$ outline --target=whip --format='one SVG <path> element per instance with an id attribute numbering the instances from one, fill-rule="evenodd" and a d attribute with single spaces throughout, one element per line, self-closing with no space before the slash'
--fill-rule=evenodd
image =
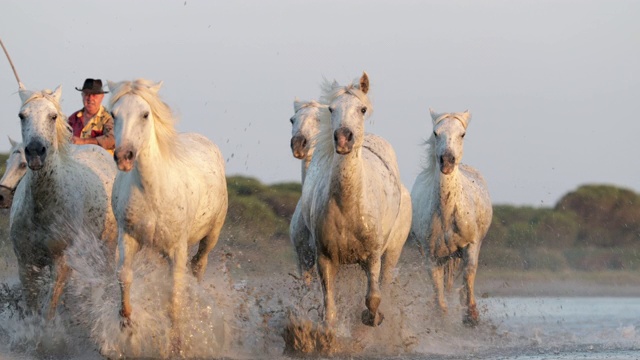
<path id="1" fill-rule="evenodd" d="M 1 38 L 0 39 L 0 45 L 2 48 L 9 62 L 14 74 L 19 86 L 19 90 L 24 90 L 25 88 L 21 81 L 20 80 L 14 65 L 3 42 Z"/>

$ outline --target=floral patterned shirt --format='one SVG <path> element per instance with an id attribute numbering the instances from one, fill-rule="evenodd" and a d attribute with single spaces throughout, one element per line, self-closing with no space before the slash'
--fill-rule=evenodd
<path id="1" fill-rule="evenodd" d="M 113 129 L 114 125 L 113 120 L 109 113 L 101 106 L 97 114 L 86 122 L 84 126 L 84 109 L 78 111 L 74 113 L 69 117 L 68 122 L 73 130 L 73 135 L 82 138 L 95 138 L 100 146 L 112 152 L 115 147 L 115 141 Z"/>

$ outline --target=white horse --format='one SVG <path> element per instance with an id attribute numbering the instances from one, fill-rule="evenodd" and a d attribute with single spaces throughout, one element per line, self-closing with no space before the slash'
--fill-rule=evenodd
<path id="1" fill-rule="evenodd" d="M 411 235 L 426 249 L 427 266 L 433 281 L 436 302 L 443 313 L 447 311 L 444 295 L 444 284 L 445 272 L 452 276 L 453 266 L 445 267 L 452 264 L 457 258 L 463 258 L 464 294 L 467 309 L 463 322 L 470 327 L 478 324 L 478 315 L 474 293 L 474 284 L 481 244 L 489 228 L 492 217 L 492 206 L 485 181 L 479 172 L 473 168 L 460 163 L 463 155 L 463 141 L 470 118 L 470 112 L 437 114 L 430 109 L 434 132 L 427 141 L 427 154 L 424 169 L 418 176 L 412 189 L 413 215 Z"/>
<path id="2" fill-rule="evenodd" d="M 19 114 L 26 159 L 29 168 L 17 187 L 10 215 L 10 236 L 19 266 L 19 275 L 28 309 L 32 311 L 37 309 L 40 290 L 37 281 L 43 267 L 51 266 L 54 279 L 54 284 L 47 314 L 49 319 L 55 315 L 56 307 L 70 270 L 64 259 L 63 252 L 74 240 L 75 229 L 81 229 L 104 240 L 109 245 L 114 246 L 116 233 L 115 220 L 110 206 L 110 197 L 116 170 L 108 152 L 97 146 L 92 146 L 90 151 L 78 152 L 71 151 L 75 146 L 70 144 L 71 132 L 59 104 L 61 90 L 59 86 L 55 91 L 37 91 L 20 90 L 20 96 L 23 103 Z"/>
<path id="3" fill-rule="evenodd" d="M 325 307 L 324 320 L 330 326 L 335 324 L 336 312 L 334 293 L 334 281 L 340 264 L 360 264 L 368 275 L 368 287 L 366 297 L 366 308 L 361 315 L 363 323 L 372 326 L 378 326 L 384 318 L 378 307 L 381 301 L 380 276 L 386 284 L 390 282 L 393 270 L 398 260 L 410 229 L 411 213 L 410 194 L 401 182 L 395 154 L 392 147 L 382 138 L 370 134 L 365 147 L 364 120 L 372 109 L 368 98 L 369 78 L 364 72 L 357 83 L 343 87 L 336 84 L 323 96 L 329 103 L 330 119 L 326 119 L 317 141 L 316 148 L 302 192 L 302 214 L 316 246 L 318 271 L 322 281 Z"/>
<path id="4" fill-rule="evenodd" d="M 294 114 L 290 119 L 292 126 L 291 151 L 294 157 L 301 160 L 301 182 L 303 187 L 307 170 L 311 162 L 315 146 L 316 137 L 320 131 L 320 120 L 328 116 L 328 106 L 315 101 L 309 101 L 307 102 L 296 99 L 294 101 Z M 299 273 L 307 285 L 311 283 L 313 276 L 312 272 L 315 265 L 315 247 L 311 240 L 311 236 L 302 216 L 301 211 L 301 201 L 299 200 L 290 223 L 290 239 L 298 257 L 298 269 Z"/>
<path id="5" fill-rule="evenodd" d="M 147 80 L 139 79 L 132 82 L 108 83 L 113 94 L 110 101 L 115 128 L 116 147 L 114 155 L 119 171 L 114 184 L 112 204 L 118 225 L 118 273 L 121 289 L 121 326 L 128 326 L 131 321 L 130 287 L 132 280 L 132 259 L 142 246 L 151 246 L 168 258 L 173 276 L 173 289 L 170 313 L 176 342 L 180 340 L 176 327 L 183 288 L 183 277 L 186 271 L 189 245 L 199 243 L 198 251 L 191 261 L 191 271 L 200 281 L 206 269 L 209 253 L 216 244 L 227 213 L 228 200 L 223 158 L 216 145 L 201 135 L 193 133 L 178 134 L 174 127 L 174 118 L 169 107 L 157 95 L 162 83 L 155 84 Z"/>
<path id="6" fill-rule="evenodd" d="M 6 162 L 5 172 L 0 180 L 0 209 L 5 209 L 10 208 L 12 203 L 14 194 L 18 184 L 27 171 L 27 163 L 22 143 L 17 142 L 9 137 L 11 147 L 9 152 L 9 156 Z"/>

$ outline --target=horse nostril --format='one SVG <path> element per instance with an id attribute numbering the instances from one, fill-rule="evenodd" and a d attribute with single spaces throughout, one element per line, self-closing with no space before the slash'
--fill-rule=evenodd
<path id="1" fill-rule="evenodd" d="M 348 140 L 350 143 L 353 139 L 353 134 L 354 133 L 350 132 L 348 134 Z"/>
<path id="2" fill-rule="evenodd" d="M 132 151 L 128 151 L 125 155 L 125 160 L 129 161 L 133 159 L 133 153 Z"/>
<path id="3" fill-rule="evenodd" d="M 305 138 L 303 138 L 302 142 L 302 146 L 303 148 L 307 146 L 307 139 Z"/>

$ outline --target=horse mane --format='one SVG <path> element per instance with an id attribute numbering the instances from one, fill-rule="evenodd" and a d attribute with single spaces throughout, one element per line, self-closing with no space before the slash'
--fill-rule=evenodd
<path id="1" fill-rule="evenodd" d="M 430 187 L 435 181 L 438 169 L 437 168 L 437 163 L 435 153 L 435 137 L 433 132 L 430 137 L 422 142 L 425 147 L 425 152 L 421 158 L 421 165 L 422 171 L 420 172 L 424 175 L 423 179 L 426 186 Z"/>
<path id="2" fill-rule="evenodd" d="M 118 83 L 114 89 L 109 89 L 113 92 L 109 102 L 109 107 L 112 108 L 115 103 L 123 96 L 129 94 L 139 96 L 148 103 L 155 121 L 155 134 L 159 149 L 164 155 L 176 154 L 175 147 L 178 134 L 175 128 L 176 120 L 171 109 L 158 95 L 152 88 L 156 84 L 150 80 L 142 79 L 137 79 L 133 81 L 125 81 Z"/>
<path id="3" fill-rule="evenodd" d="M 339 86 L 336 81 L 330 82 L 325 78 L 320 86 L 321 90 L 320 103 L 328 105 L 340 96 L 347 94 L 357 97 L 368 109 L 366 117 L 371 116 L 373 109 L 372 105 L 367 95 L 358 88 L 358 79 L 346 86 Z M 331 115 L 327 107 L 326 111 L 321 112 L 319 131 L 315 141 L 316 145 L 314 152 L 314 158 L 318 157 L 319 161 L 326 166 L 331 166 L 329 161 L 333 156 L 335 151 L 333 137 L 333 130 L 331 120 Z"/>
<path id="4" fill-rule="evenodd" d="M 309 101 L 304 101 L 300 107 L 298 111 L 302 109 L 311 107 L 318 108 L 326 108 L 329 106 L 325 104 L 323 104 L 315 100 L 311 100 Z"/>
<path id="5" fill-rule="evenodd" d="M 68 156 L 70 152 L 70 148 L 72 133 L 72 129 L 68 123 L 67 118 L 62 111 L 60 104 L 53 95 L 53 91 L 48 89 L 40 91 L 34 91 L 28 99 L 24 101 L 23 106 L 34 100 L 41 99 L 45 99 L 52 103 L 57 113 L 56 126 L 56 138 L 58 151 L 61 156 Z"/>

